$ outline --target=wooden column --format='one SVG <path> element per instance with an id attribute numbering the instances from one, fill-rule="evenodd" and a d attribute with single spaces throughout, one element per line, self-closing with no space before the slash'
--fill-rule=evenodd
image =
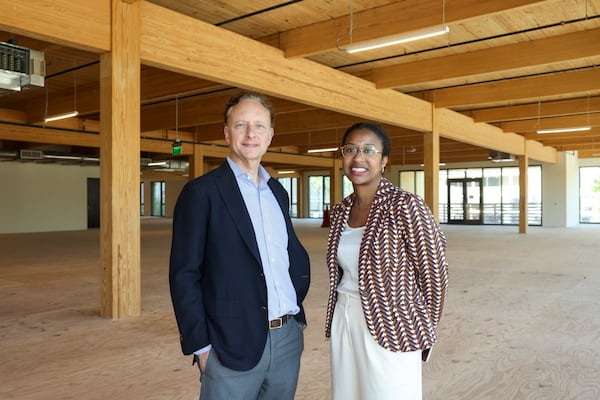
<path id="1" fill-rule="evenodd" d="M 333 166 L 331 169 L 330 195 L 330 208 L 342 200 L 342 182 L 341 165 L 341 161 L 334 158 L 333 161 Z"/>
<path id="2" fill-rule="evenodd" d="M 100 251 L 101 255 L 101 315 L 115 319 L 138 315 L 141 311 L 139 190 L 140 186 L 140 46 L 141 0 L 111 0 L 111 51 L 100 56 L 100 99 L 101 133 L 100 155 L 101 223 Z"/>
<path id="3" fill-rule="evenodd" d="M 439 163 L 440 159 L 439 154 L 440 150 L 439 119 L 437 111 L 432 103 L 432 132 L 428 132 L 424 133 L 424 165 L 425 185 L 424 189 L 425 193 L 425 202 L 427 203 L 436 219 L 439 220 Z"/>
<path id="4" fill-rule="evenodd" d="M 191 161 L 190 166 L 188 171 L 189 175 L 189 181 L 197 177 L 201 176 L 205 173 L 204 158 L 204 152 L 201 146 L 197 145 L 193 145 L 193 155 L 190 157 Z"/>
<path id="5" fill-rule="evenodd" d="M 520 190 L 519 203 L 519 233 L 527 233 L 528 227 L 528 163 L 527 148 L 525 145 L 525 154 L 518 157 L 519 163 L 519 186 Z"/>
<path id="6" fill-rule="evenodd" d="M 304 194 L 304 184 L 305 174 L 301 172 L 298 174 L 297 185 L 297 217 L 300 218 L 306 218 L 307 216 L 304 210 L 304 203 L 305 205 L 304 197 L 303 192 Z"/>

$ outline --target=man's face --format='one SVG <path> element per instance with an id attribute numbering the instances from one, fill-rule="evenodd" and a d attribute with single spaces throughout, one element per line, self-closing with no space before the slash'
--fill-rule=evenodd
<path id="1" fill-rule="evenodd" d="M 243 99 L 238 104 L 231 108 L 228 121 L 224 128 L 225 139 L 229 146 L 231 152 L 230 156 L 237 163 L 241 165 L 246 165 L 260 162 L 262 157 L 266 152 L 271 142 L 274 132 L 270 122 L 270 115 L 267 109 L 262 106 L 259 102 L 251 99 Z"/>

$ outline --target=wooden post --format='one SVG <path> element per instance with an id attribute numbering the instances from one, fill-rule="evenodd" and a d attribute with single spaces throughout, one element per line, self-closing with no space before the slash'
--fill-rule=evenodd
<path id="1" fill-rule="evenodd" d="M 193 155 L 189 158 L 191 158 L 191 164 L 188 170 L 189 180 L 191 180 L 197 177 L 202 176 L 205 172 L 204 157 L 204 153 L 203 148 L 199 145 L 193 144 Z"/>
<path id="2" fill-rule="evenodd" d="M 525 154 L 518 157 L 519 163 L 519 189 L 520 194 L 519 199 L 519 233 L 527 234 L 528 226 L 528 165 L 527 146 L 525 146 Z"/>
<path id="3" fill-rule="evenodd" d="M 140 43 L 141 1 L 111 0 L 111 51 L 100 55 L 100 100 L 101 130 L 100 159 L 101 205 L 100 249 L 101 257 L 101 315 L 115 319 L 138 315 L 141 311 L 140 232 L 139 207 L 140 161 Z"/>
<path id="4" fill-rule="evenodd" d="M 341 161 L 335 158 L 332 159 L 333 165 L 331 171 L 330 194 L 330 208 L 335 204 L 342 200 L 342 182 L 341 165 Z"/>
<path id="5" fill-rule="evenodd" d="M 432 103 L 432 132 L 424 132 L 424 156 L 425 194 L 425 201 L 429 206 L 436 219 L 439 220 L 439 163 L 440 159 L 439 154 L 440 149 L 439 120 L 437 110 Z"/>

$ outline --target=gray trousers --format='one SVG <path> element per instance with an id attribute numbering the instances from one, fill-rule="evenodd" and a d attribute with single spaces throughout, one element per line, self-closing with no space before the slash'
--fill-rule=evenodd
<path id="1" fill-rule="evenodd" d="M 270 329 L 262 357 L 255 367 L 247 371 L 235 371 L 223 366 L 215 353 L 211 349 L 205 370 L 201 377 L 200 400 L 293 400 L 295 395 L 300 367 L 300 360 L 304 345 L 303 330 L 293 317 L 279 329 Z"/>

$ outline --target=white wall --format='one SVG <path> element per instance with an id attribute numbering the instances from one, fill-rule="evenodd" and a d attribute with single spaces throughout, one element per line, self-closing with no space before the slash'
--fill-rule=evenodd
<path id="1" fill-rule="evenodd" d="M 13 233 L 67 230 L 87 230 L 87 178 L 99 178 L 99 166 L 68 166 L 57 164 L 47 164 L 8 162 L 0 163 L 0 233 Z"/>
<path id="2" fill-rule="evenodd" d="M 579 161 L 576 153 L 566 153 L 566 197 L 567 201 L 566 212 L 566 226 L 574 226 L 579 224 L 579 185 L 580 181 L 579 176 Z"/>
<path id="3" fill-rule="evenodd" d="M 557 164 L 544 164 L 542 168 L 542 181 L 543 195 L 542 199 L 543 207 L 543 227 L 564 227 L 577 225 L 579 221 L 579 161 L 576 154 L 565 152 L 558 152 Z"/>
<path id="4" fill-rule="evenodd" d="M 2 162 L 0 166 L 0 233 L 13 233 L 87 229 L 87 178 L 99 178 L 99 166 L 67 166 L 56 164 L 45 164 L 10 162 Z M 600 166 L 600 158 L 578 160 L 576 154 L 566 153 L 558 153 L 558 164 L 542 164 L 543 216 L 543 227 L 564 227 L 578 224 L 579 216 L 579 166 Z M 176 199 L 185 181 L 167 181 L 167 217 L 171 217 Z M 329 170 L 307 172 L 303 176 L 304 215 L 307 215 L 308 201 L 307 175 L 328 175 Z M 385 175 L 397 184 L 399 170 L 418 169 L 418 166 L 393 166 Z M 150 179 L 145 189 L 147 216 L 150 208 Z M 451 168 L 465 168 L 475 164 L 447 166 Z"/>

